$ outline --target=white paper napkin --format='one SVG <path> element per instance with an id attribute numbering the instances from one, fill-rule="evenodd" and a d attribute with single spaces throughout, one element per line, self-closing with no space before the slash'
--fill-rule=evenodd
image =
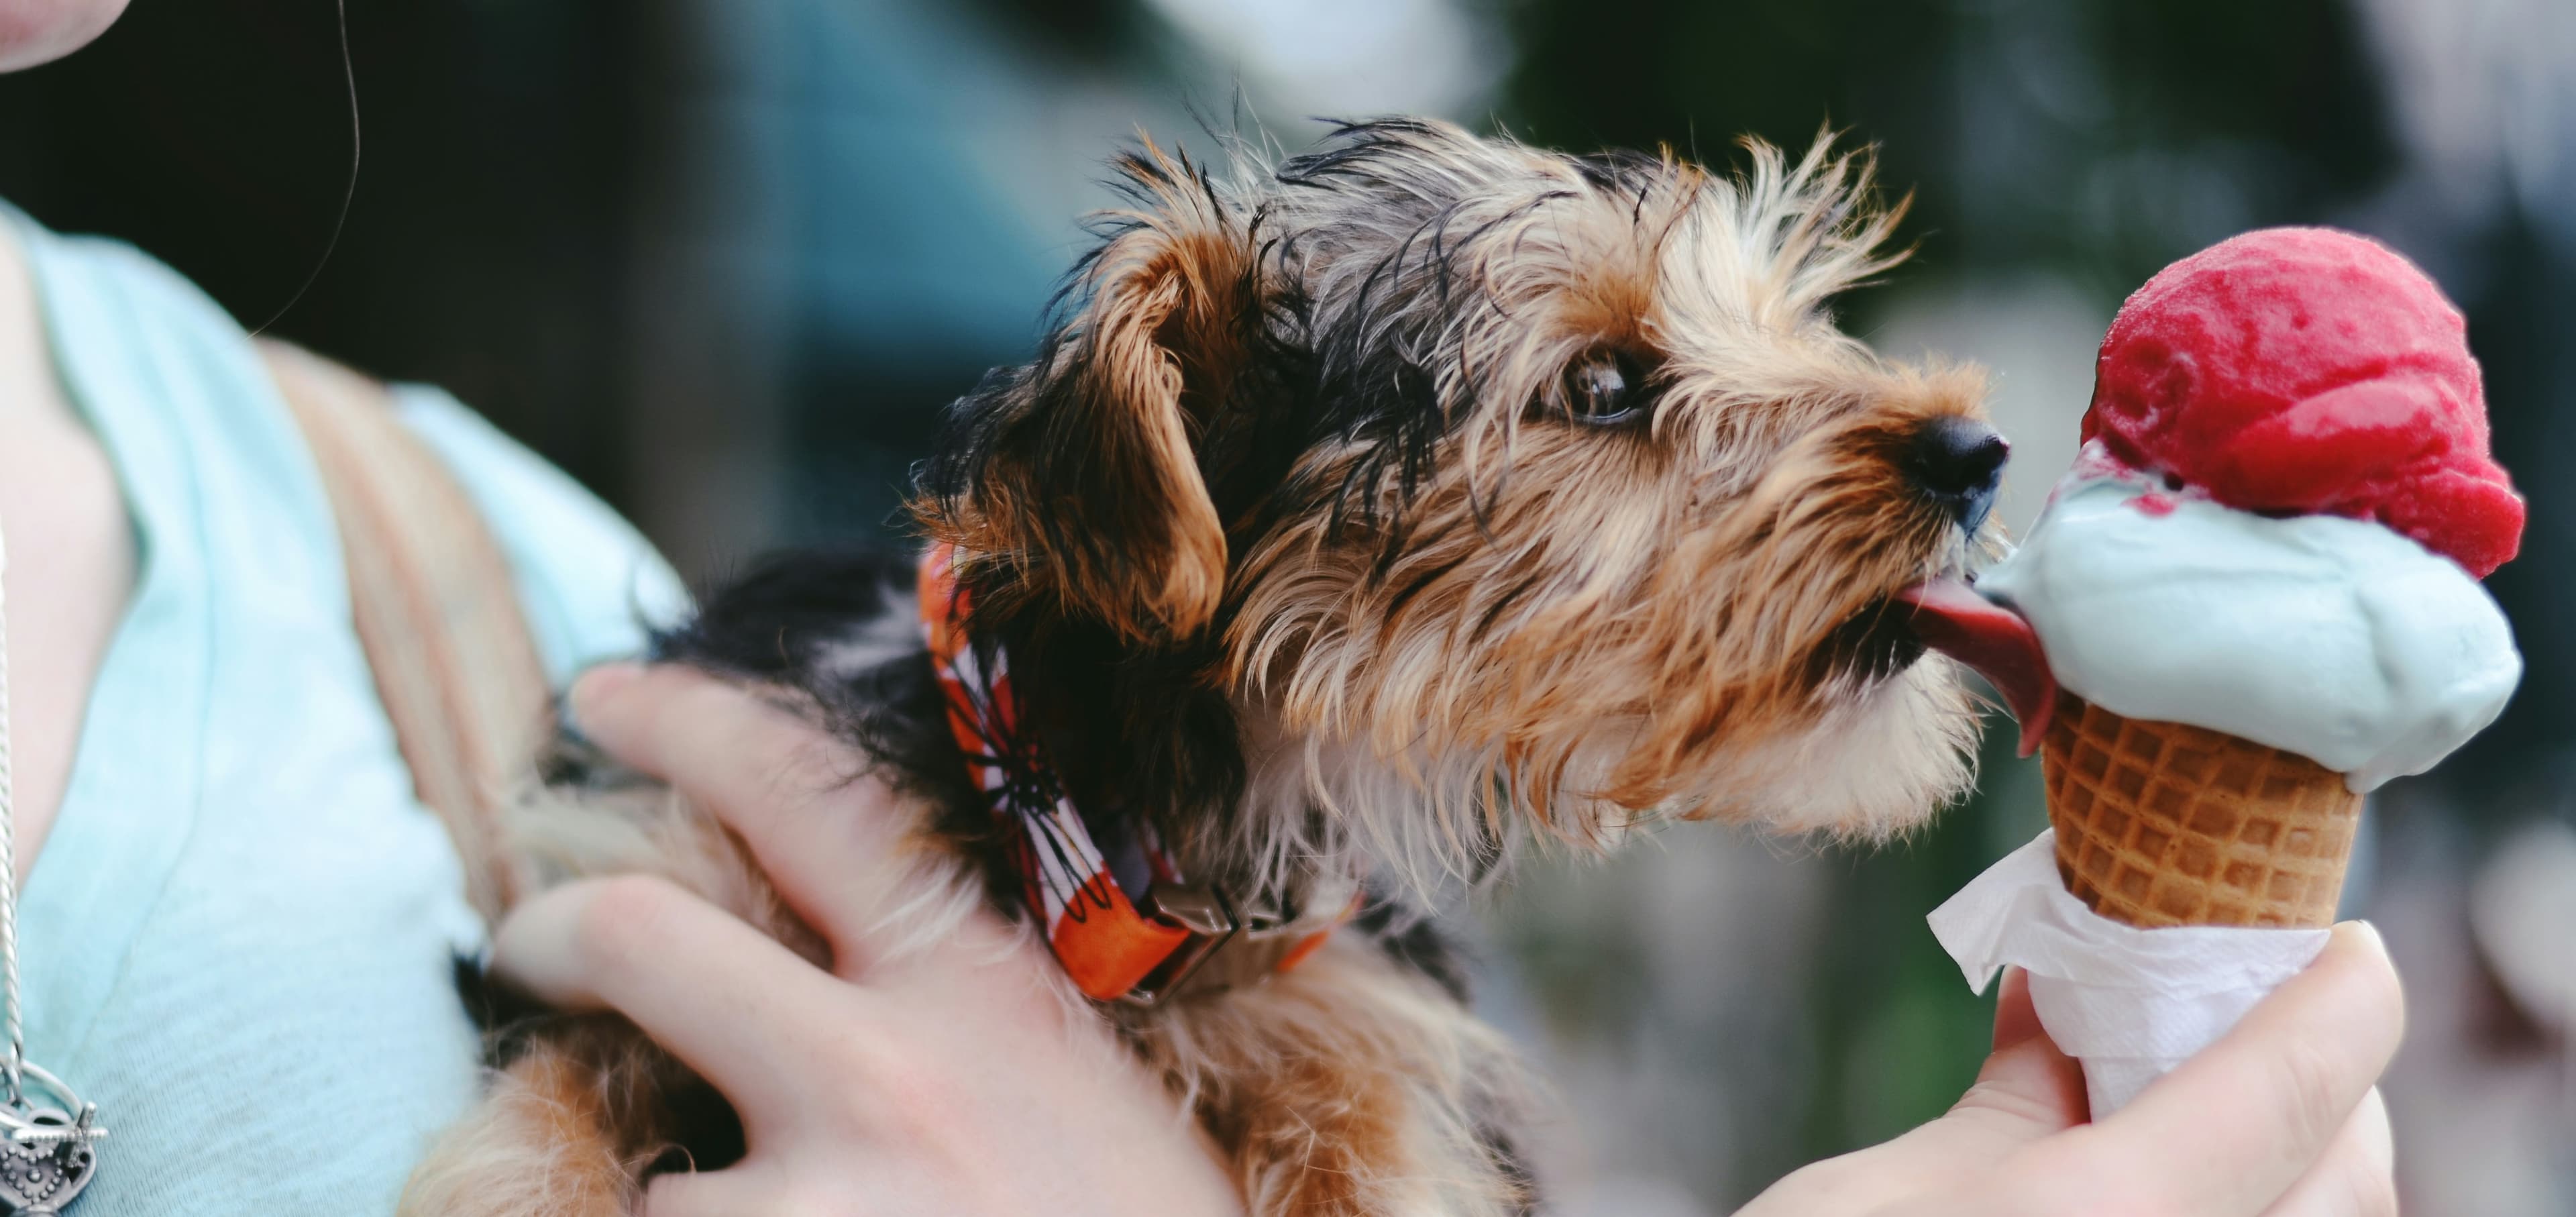
<path id="1" fill-rule="evenodd" d="M 2093 1118 L 2100 1119 L 2131 1100 L 2157 1077 L 2223 1035 L 2261 998 L 2314 960 L 2329 940 L 2329 930 L 2192 927 L 2140 929 L 2098 916 L 2064 888 L 2056 869 L 2054 832 L 2050 829 L 1979 876 L 1928 916 L 1932 931 L 1980 994 L 2007 964 L 2027 969 L 2035 1011 L 2055 1043 L 2083 1063 Z"/>

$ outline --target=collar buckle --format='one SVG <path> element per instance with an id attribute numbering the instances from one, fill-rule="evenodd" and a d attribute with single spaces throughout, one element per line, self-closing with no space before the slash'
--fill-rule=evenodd
<path id="1" fill-rule="evenodd" d="M 1293 912 L 1275 906 L 1246 908 L 1237 905 L 1220 884 L 1162 882 L 1154 885 L 1149 896 L 1151 917 L 1189 934 L 1183 944 L 1120 999 L 1126 1003 L 1147 1009 L 1193 988 L 1225 989 L 1253 982 L 1273 973 L 1300 938 L 1287 932 L 1296 920 Z"/>

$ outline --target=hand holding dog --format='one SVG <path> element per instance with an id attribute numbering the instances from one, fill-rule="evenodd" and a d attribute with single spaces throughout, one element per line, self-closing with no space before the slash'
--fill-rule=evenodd
<path id="1" fill-rule="evenodd" d="M 714 811 L 748 843 L 784 896 L 829 942 L 835 965 L 827 974 L 742 922 L 660 879 L 622 878 L 571 883 L 526 903 L 498 929 L 495 958 L 502 973 L 559 1009 L 616 1008 L 717 1085 L 743 1116 L 750 1151 L 740 1164 L 712 1173 L 662 1175 L 650 1185 L 646 1217 L 724 1217 L 735 1214 L 1238 1214 L 1242 1206 L 1193 1119 L 1131 1058 L 1099 1020 L 1073 1016 L 1047 984 L 1053 963 L 995 916 L 981 913 L 938 949 L 892 957 L 869 931 L 891 851 L 907 847 L 890 789 L 872 778 L 849 779 L 849 755 L 838 742 L 746 693 L 684 668 L 597 670 L 574 690 L 575 715 L 592 741 Z"/>
<path id="2" fill-rule="evenodd" d="M 1807 1167 L 1770 1188 L 1736 1217 L 2028 1217 L 2080 1213 L 2147 1213 L 2223 1217 L 2395 1217 L 2389 1120 L 2374 1083 L 2398 1047 L 2404 1020 L 2400 987 L 2378 935 L 2364 923 L 2346 923 L 2311 967 L 2257 1006 L 2234 1031 L 2100 1124 L 2083 1124 L 2087 1104 L 2080 1064 L 2049 1041 L 2031 1005 L 2024 974 L 2008 971 L 1998 1006 L 1993 1051 L 1970 1091 L 1944 1116 L 1891 1142 Z"/>

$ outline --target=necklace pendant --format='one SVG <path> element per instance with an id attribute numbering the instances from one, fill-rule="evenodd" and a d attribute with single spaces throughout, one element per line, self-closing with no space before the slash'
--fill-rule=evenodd
<path id="1" fill-rule="evenodd" d="M 96 1105 L 84 1103 L 53 1075 L 31 1064 L 23 1064 L 21 1093 L 15 1101 L 0 1105 L 0 1217 L 54 1217 L 63 1213 L 94 1177 L 98 1163 L 97 1141 L 108 1134 L 98 1121 Z"/>

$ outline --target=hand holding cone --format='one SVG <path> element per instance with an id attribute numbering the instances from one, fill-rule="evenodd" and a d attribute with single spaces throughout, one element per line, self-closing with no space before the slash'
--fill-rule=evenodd
<path id="1" fill-rule="evenodd" d="M 1976 986 L 2006 964 L 2028 968 L 2034 1001 L 2051 1034 L 2083 1061 L 2094 1118 L 2105 1116 L 2218 1036 L 2322 948 L 2345 882 L 2366 791 L 2432 767 L 2496 717 L 2520 679 L 2510 625 L 2477 581 L 2518 549 L 2523 504 L 2490 456 L 2480 377 L 2458 313 L 2405 259 L 2359 236 L 2307 229 L 2250 233 L 2168 268 L 2130 299 L 2105 341 L 2082 454 L 2023 543 L 1973 587 L 1950 578 L 1901 595 L 1923 643 L 1983 672 L 2022 722 L 2022 754 L 2042 753 L 2052 833 L 2009 856 L 1932 915 L 1933 929 Z"/>

